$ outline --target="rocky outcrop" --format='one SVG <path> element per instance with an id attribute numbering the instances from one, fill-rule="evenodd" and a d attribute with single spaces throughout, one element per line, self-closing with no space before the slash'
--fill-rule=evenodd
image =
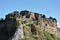
<path id="1" fill-rule="evenodd" d="M 15 11 L 11 13 L 6 15 L 6 17 L 4 21 L 3 19 L 0 19 L 0 31 L 4 31 L 4 32 L 1 32 L 2 35 L 4 35 L 5 38 L 5 36 L 4 33 L 6 33 L 7 36 L 7 39 L 6 40 L 11 37 L 11 36 L 16 35 L 16 38 L 18 34 L 21 36 L 22 34 L 26 37 L 28 38 L 28 36 L 30 36 L 30 34 L 29 33 L 32 32 L 33 35 L 35 33 L 39 35 L 39 32 L 36 32 L 40 30 L 45 30 L 45 31 L 48 31 L 49 33 L 52 33 L 52 34 L 57 34 L 57 20 L 55 18 L 52 18 L 50 17 L 50 18 L 46 18 L 45 15 L 42 14 L 39 14 L 39 13 L 30 12 L 31 11 L 23 10 L 24 11 L 18 12 L 18 11 Z M 25 29 L 25 27 L 22 28 L 24 30 L 21 32 L 20 27 L 18 27 L 20 25 L 21 26 L 21 24 L 28 24 L 28 25 L 31 25 L 26 28 L 29 29 L 29 32 Z M 5 39 L 2 38 L 1 40 L 5 40 Z M 31 21 L 34 23 L 31 23 Z M 32 26 L 32 24 L 34 25 Z M 24 34 L 22 32 L 24 32 Z M 40 37 L 40 36 L 37 36 Z M 14 40 L 16 40 L 14 39 Z M 30 28 L 30 29 L 29 29 Z M 19 32 L 20 32 L 20 33 Z M 21 33 L 21 34 L 20 33 Z M 35 36 L 35 35 L 34 35 Z M 1 37 L 0 38 L 1 38 Z M 13 39 L 12 40 L 13 40 Z"/>

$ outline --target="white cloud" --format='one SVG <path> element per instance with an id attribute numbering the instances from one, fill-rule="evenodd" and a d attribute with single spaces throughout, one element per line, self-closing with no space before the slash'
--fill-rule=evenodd
<path id="1" fill-rule="evenodd" d="M 57 21 L 57 25 L 60 29 L 60 23 L 58 22 Z"/>

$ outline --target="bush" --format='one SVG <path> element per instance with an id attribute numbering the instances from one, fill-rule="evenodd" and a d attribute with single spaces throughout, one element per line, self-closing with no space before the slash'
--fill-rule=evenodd
<path id="1" fill-rule="evenodd" d="M 49 19 L 54 19 L 51 17 L 49 17 Z"/>
<path id="2" fill-rule="evenodd" d="M 44 16 L 43 14 L 42 18 L 46 18 L 45 14 Z"/>

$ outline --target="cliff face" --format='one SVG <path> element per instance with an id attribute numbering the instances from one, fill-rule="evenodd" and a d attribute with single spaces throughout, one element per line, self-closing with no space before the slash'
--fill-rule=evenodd
<path id="1" fill-rule="evenodd" d="M 45 15 L 40 14 L 31 12 L 26 10 L 20 12 L 20 16 L 15 19 L 19 20 L 18 19 L 21 21 L 29 20 L 27 21 L 31 20 L 29 21 L 37 21 L 38 25 L 42 27 L 40 28 L 44 30 L 45 30 L 54 34 L 56 34 L 57 30 L 57 22 L 54 18 L 50 19 L 52 18 L 46 18 Z M 21 22 L 20 21 L 20 23 L 21 23 Z M 38 24 L 38 22 L 39 22 L 39 23 Z M 41 24 L 42 25 L 40 25 L 40 24 Z"/>
<path id="2" fill-rule="evenodd" d="M 8 36 L 7 36 L 8 38 L 6 39 L 7 40 L 8 38 L 12 36 L 16 33 L 16 30 L 20 31 L 18 29 L 19 27 L 21 27 L 21 24 L 23 25 L 24 24 L 25 26 L 23 26 L 23 35 L 24 35 L 24 38 L 26 37 L 27 38 L 29 37 L 32 35 L 36 38 L 40 40 L 39 38 L 41 37 L 42 38 L 44 39 L 43 37 L 43 34 L 42 34 L 42 37 L 37 35 L 41 35 L 39 34 L 39 31 L 43 30 L 47 31 L 50 33 L 57 35 L 57 22 L 55 18 L 52 18 L 50 17 L 50 18 L 46 18 L 45 15 L 39 14 L 38 13 L 30 12 L 31 11 L 23 10 L 24 11 L 18 12 L 18 11 L 15 11 L 7 15 L 6 16 L 5 20 L 2 19 L 0 20 L 0 29 L 2 29 L 2 30 L 6 30 L 6 32 L 4 32 L 8 34 Z M 21 36 L 21 33 L 19 34 Z M 17 33 L 19 33 L 18 31 Z M 5 28 L 3 29 L 3 28 Z M 0 30 L 1 31 L 1 30 Z M 20 32 L 21 32 L 21 31 Z M 17 35 L 18 35 L 18 34 Z M 8 36 L 9 36 L 9 37 Z M 13 37 L 14 38 L 14 37 Z M 20 37 L 21 38 L 21 37 Z M 4 39 L 3 40 L 4 40 Z M 13 40 L 13 39 L 12 39 Z"/>

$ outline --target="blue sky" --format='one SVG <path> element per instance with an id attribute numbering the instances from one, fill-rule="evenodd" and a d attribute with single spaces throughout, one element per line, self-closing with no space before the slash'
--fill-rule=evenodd
<path id="1" fill-rule="evenodd" d="M 0 18 L 5 18 L 5 15 L 16 10 L 20 11 L 23 10 L 27 9 L 27 10 L 40 13 L 43 14 L 44 14 L 48 17 L 50 17 L 51 16 L 56 18 L 59 24 L 60 22 L 60 0 L 0 0 Z"/>

